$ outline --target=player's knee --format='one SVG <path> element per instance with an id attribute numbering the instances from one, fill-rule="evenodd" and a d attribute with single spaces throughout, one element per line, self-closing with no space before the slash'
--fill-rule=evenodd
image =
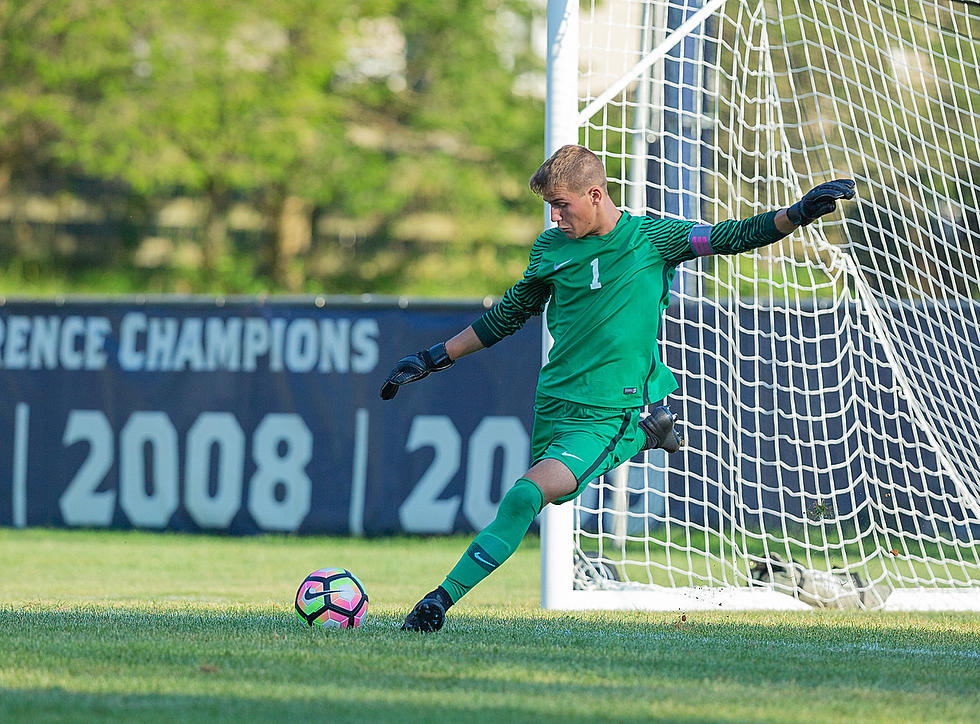
<path id="1" fill-rule="evenodd" d="M 498 508 L 498 517 L 525 517 L 529 511 L 533 511 L 532 518 L 538 514 L 543 506 L 543 494 L 535 483 L 525 478 L 521 478 L 504 496 Z"/>

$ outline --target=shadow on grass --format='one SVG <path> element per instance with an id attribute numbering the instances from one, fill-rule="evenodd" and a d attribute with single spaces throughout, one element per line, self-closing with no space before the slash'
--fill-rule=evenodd
<path id="1" fill-rule="evenodd" d="M 806 616 L 782 615 L 680 617 L 664 613 L 566 614 L 532 611 L 523 617 L 454 609 L 445 630 L 425 636 L 398 631 L 400 617 L 384 610 L 356 631 L 309 630 L 287 612 L 214 609 L 134 612 L 83 606 L 64 609 L 0 609 L 0 720 L 120 719 L 237 721 L 309 716 L 368 721 L 565 721 L 598 717 L 619 721 L 654 719 L 744 721 L 764 716 L 758 700 L 772 695 L 773 685 L 811 697 L 862 696 L 898 703 L 905 694 L 929 707 L 932 700 L 977 707 L 980 639 L 975 617 L 925 618 L 927 625 L 915 628 L 909 615 Z M 718 702 L 698 693 L 717 689 Z M 745 710 L 731 699 L 747 699 Z"/>
<path id="2" fill-rule="evenodd" d="M 113 721 L 168 722 L 202 721 L 215 722 L 287 721 L 295 717 L 305 720 L 336 722 L 355 721 L 370 724 L 377 722 L 459 722 L 526 721 L 530 713 L 536 721 L 568 722 L 576 720 L 575 716 L 556 713 L 552 716 L 529 712 L 526 707 L 502 702 L 499 706 L 454 705 L 446 701 L 433 702 L 396 700 L 373 701 L 336 694 L 327 699 L 320 697 L 282 699 L 278 697 L 256 698 L 216 694 L 193 695 L 181 694 L 78 694 L 59 689 L 0 689 L 0 714 L 5 722 L 28 722 L 40 724 L 47 722 Z"/>

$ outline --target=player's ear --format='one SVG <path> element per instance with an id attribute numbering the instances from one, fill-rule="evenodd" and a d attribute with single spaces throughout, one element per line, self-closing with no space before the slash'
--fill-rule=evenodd
<path id="1" fill-rule="evenodd" d="M 587 193 L 589 196 L 591 201 L 595 206 L 601 203 L 604 193 L 602 189 L 598 186 L 592 186 Z"/>

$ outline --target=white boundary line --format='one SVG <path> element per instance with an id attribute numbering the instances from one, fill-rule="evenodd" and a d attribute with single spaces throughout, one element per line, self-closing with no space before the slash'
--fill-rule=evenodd
<path id="1" fill-rule="evenodd" d="M 924 647 L 891 647 L 885 644 L 875 643 L 830 643 L 823 645 L 819 643 L 784 641 L 766 638 L 744 639 L 737 642 L 728 637 L 716 633 L 700 634 L 688 628 L 683 635 L 688 643 L 697 642 L 714 645 L 732 644 L 746 649 L 755 646 L 764 646 L 773 650 L 794 651 L 810 654 L 815 653 L 866 654 L 879 656 L 954 658 L 980 660 L 980 650 L 942 649 Z M 634 634 L 614 632 L 602 632 L 607 636 L 630 638 L 637 637 L 645 641 L 673 643 L 678 634 L 673 631 L 658 630 L 647 633 Z M 688 624 L 697 624 L 696 620 L 688 620 Z"/>

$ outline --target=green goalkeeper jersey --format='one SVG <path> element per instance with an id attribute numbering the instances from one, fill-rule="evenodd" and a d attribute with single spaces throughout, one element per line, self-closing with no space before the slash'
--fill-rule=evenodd
<path id="1" fill-rule="evenodd" d="M 524 277 L 507 291 L 499 302 L 472 325 L 486 348 L 521 328 L 532 315 L 542 313 L 547 305 L 547 325 L 554 342 L 538 380 L 538 394 L 596 407 L 631 408 L 661 400 L 678 387 L 673 374 L 660 360 L 657 339 L 677 264 L 703 255 L 737 253 L 769 244 L 785 236 L 774 227 L 775 211 L 736 221 L 726 221 L 712 226 L 685 221 L 639 217 L 623 212 L 615 228 L 607 234 L 571 239 L 555 227 L 544 232 L 535 240 Z"/>

